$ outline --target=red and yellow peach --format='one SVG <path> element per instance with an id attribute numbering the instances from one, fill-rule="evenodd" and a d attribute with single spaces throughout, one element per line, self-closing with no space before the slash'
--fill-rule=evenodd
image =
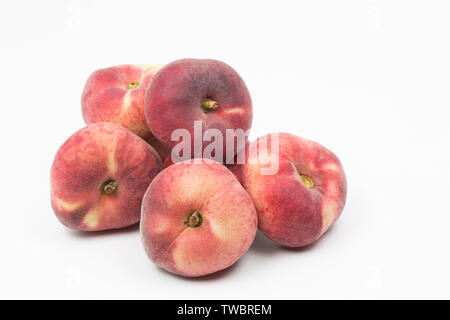
<path id="1" fill-rule="evenodd" d="M 227 137 L 225 129 L 241 129 L 244 133 L 250 129 L 252 121 L 252 104 L 249 92 L 243 80 L 236 71 L 226 64 L 220 61 L 205 59 L 181 59 L 168 64 L 155 74 L 147 90 L 145 98 L 145 112 L 149 128 L 156 137 L 160 141 L 168 148 L 172 150 L 180 141 L 172 141 L 172 134 L 177 129 L 185 129 L 190 135 L 190 158 L 198 157 L 209 158 L 210 154 L 204 155 L 205 148 L 211 143 L 205 140 L 199 142 L 201 150 L 194 149 L 196 136 L 193 123 L 197 121 L 201 124 L 201 139 L 207 130 L 214 129 L 220 133 L 223 138 L 223 144 L 219 147 L 223 159 L 213 155 L 214 159 L 224 164 L 228 149 L 232 157 L 243 145 L 244 141 L 240 141 L 234 137 Z M 203 153 L 198 155 L 198 150 Z"/>
<path id="2" fill-rule="evenodd" d="M 146 90 L 153 76 L 163 65 L 121 65 L 98 70 L 91 74 L 86 83 L 84 89 L 82 96 L 82 110 L 84 121 L 88 124 L 99 122 L 113 122 L 126 128 L 144 139 L 151 138 L 151 133 L 147 126 L 144 111 L 144 98 Z"/>
<path id="3" fill-rule="evenodd" d="M 317 143 L 286 133 L 280 133 L 261 137 L 250 145 L 249 158 L 243 169 L 243 184 L 253 200 L 258 213 L 259 228 L 263 233 L 276 242 L 283 245 L 293 247 L 300 247 L 310 244 L 318 239 L 336 220 L 342 212 L 346 198 L 346 180 L 342 166 L 338 158 L 330 151 Z M 274 163 L 279 169 L 269 174 L 264 174 L 264 168 L 275 167 Z"/>
<path id="4" fill-rule="evenodd" d="M 106 122 L 92 124 L 76 132 L 60 147 L 54 159 L 51 170 L 51 203 L 54 211 L 60 222 L 69 228 L 78 230 L 93 231 L 120 228 L 137 223 L 140 219 L 140 213 L 142 198 L 149 184 L 160 170 L 162 166 L 161 161 L 155 150 L 143 140 L 121 126 Z"/>
<path id="5" fill-rule="evenodd" d="M 172 165 L 160 173 L 153 181 L 145 194 L 142 205 L 141 234 L 144 247 L 151 260 L 161 267 L 173 273 L 192 277 L 206 275 L 224 269 L 236 262 L 248 249 L 253 241 L 257 227 L 257 218 L 255 208 L 249 196 L 230 171 L 224 166 L 214 161 L 205 159 L 195 159 L 195 161 L 188 160 Z"/>

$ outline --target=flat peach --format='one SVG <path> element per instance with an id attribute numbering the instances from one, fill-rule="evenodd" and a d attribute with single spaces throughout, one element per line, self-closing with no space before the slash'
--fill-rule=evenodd
<path id="1" fill-rule="evenodd" d="M 126 128 L 144 139 L 150 138 L 152 134 L 147 126 L 144 111 L 144 98 L 146 90 L 153 76 L 163 65 L 122 65 L 98 70 L 91 74 L 86 83 L 84 89 L 82 96 L 82 110 L 84 121 L 88 124 L 99 122 L 113 122 Z"/>
<path id="2" fill-rule="evenodd" d="M 232 158 L 242 146 L 244 142 L 226 134 L 226 129 L 247 131 L 251 128 L 252 118 L 252 104 L 249 92 L 243 80 L 235 70 L 223 62 L 207 59 L 182 59 L 170 63 L 162 68 L 153 78 L 147 90 L 145 98 L 145 112 L 149 128 L 159 141 L 171 150 L 180 142 L 172 140 L 172 135 L 178 128 L 189 132 L 191 141 L 189 155 L 185 158 L 211 158 L 222 163 L 226 163 L 227 149 Z M 219 148 L 222 155 L 216 155 L 214 151 L 210 154 L 205 151 L 212 142 L 204 138 L 206 130 L 219 132 L 224 139 Z M 201 125 L 200 132 L 202 140 L 198 142 L 201 150 L 195 150 L 195 122 Z"/>
<path id="3" fill-rule="evenodd" d="M 78 230 L 93 231 L 121 228 L 137 223 L 140 219 L 140 209 L 143 195 L 150 183 L 162 167 L 161 161 L 155 150 L 143 140 L 121 126 L 106 122 L 92 124 L 74 133 L 59 149 L 54 159 L 51 170 L 51 203 L 54 211 L 60 222 L 69 228 Z"/>
<path id="4" fill-rule="evenodd" d="M 227 268 L 238 260 L 249 248 L 254 238 L 257 226 L 257 218 L 254 206 L 249 196 L 230 171 L 224 166 L 211 160 L 197 159 L 200 163 L 193 163 L 189 160 L 175 164 L 162 171 L 153 181 L 145 194 L 142 206 L 141 233 L 143 243 L 148 255 L 153 262 L 170 272 L 192 277 L 206 275 Z"/>
<path id="5" fill-rule="evenodd" d="M 258 213 L 259 228 L 263 233 L 276 242 L 286 246 L 299 247 L 310 244 L 318 239 L 336 220 L 340 215 L 344 207 L 346 196 L 346 178 L 340 161 L 331 151 L 317 143 L 286 133 L 268 135 L 258 139 L 250 145 L 249 158 L 243 169 L 243 184 L 253 200 Z M 276 147 L 277 136 L 279 143 L 278 151 Z M 270 168 L 277 168 L 277 170 L 263 171 Z"/>

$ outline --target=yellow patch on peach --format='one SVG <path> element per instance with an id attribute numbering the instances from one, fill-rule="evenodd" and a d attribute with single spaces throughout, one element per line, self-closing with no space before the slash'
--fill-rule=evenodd
<path id="1" fill-rule="evenodd" d="M 108 158 L 107 166 L 109 170 L 112 174 L 116 172 L 117 168 L 116 162 L 114 156 L 114 154 L 110 154 L 109 153 Z"/>
<path id="2" fill-rule="evenodd" d="M 166 232 L 172 229 L 173 228 L 172 221 L 169 219 L 159 218 L 153 225 L 153 232 L 161 234 Z"/>
<path id="3" fill-rule="evenodd" d="M 322 227 L 321 234 L 325 232 L 330 226 L 333 222 L 335 218 L 335 215 L 337 211 L 337 206 L 335 202 L 331 200 L 325 200 L 323 207 L 322 215 L 323 223 Z"/>
<path id="4" fill-rule="evenodd" d="M 115 145 L 116 144 L 112 143 L 108 145 L 107 146 L 108 150 L 107 155 L 107 167 L 109 170 L 109 174 L 114 175 L 117 171 L 117 163 L 115 157 Z"/>
<path id="5" fill-rule="evenodd" d="M 223 224 L 220 220 L 216 219 L 209 219 L 208 221 L 214 235 L 220 239 L 226 241 L 233 238 L 233 236 L 228 232 L 226 232 L 230 230 L 226 230 L 223 226 Z"/>
<path id="6" fill-rule="evenodd" d="M 53 194 L 53 199 L 54 203 L 58 210 L 69 212 L 72 212 L 80 208 L 83 204 L 82 202 L 69 202 L 59 198 L 54 195 Z"/>
<path id="7" fill-rule="evenodd" d="M 209 224 L 213 233 L 215 237 L 223 243 L 227 243 L 223 250 L 231 255 L 234 252 L 238 251 L 241 244 L 240 242 L 234 239 L 241 239 L 244 235 L 242 229 L 239 225 L 239 221 L 233 221 L 233 219 L 221 220 L 215 218 L 213 219 L 209 219 Z"/>
<path id="8" fill-rule="evenodd" d="M 172 256 L 174 263 L 177 267 L 178 269 L 183 270 L 188 270 L 195 266 L 195 263 L 191 263 L 193 262 L 191 257 L 187 253 L 188 250 L 185 249 L 182 240 L 181 242 L 180 240 L 184 234 L 191 232 L 198 232 L 198 230 L 196 230 L 189 228 L 187 228 L 183 230 L 183 231 L 177 238 L 175 241 L 179 241 L 177 246 L 176 246 L 172 252 Z"/>
<path id="9" fill-rule="evenodd" d="M 199 176 L 192 176 L 190 182 L 190 188 L 186 189 L 183 185 L 179 185 L 175 183 L 173 186 L 173 196 L 166 199 L 168 208 L 176 206 L 180 203 L 189 203 L 193 204 L 198 203 L 200 204 L 202 199 L 206 199 L 207 195 L 205 191 L 212 187 L 206 184 L 203 178 Z M 200 206 L 198 209 L 199 210 L 203 209 Z"/>
<path id="10" fill-rule="evenodd" d="M 133 101 L 131 96 L 132 90 L 128 90 L 125 94 L 122 101 L 122 108 L 120 117 L 126 113 L 127 111 L 131 106 Z"/>
<path id="11" fill-rule="evenodd" d="M 241 107 L 236 107 L 234 108 L 230 108 L 223 111 L 223 114 L 228 115 L 243 115 L 244 113 L 244 109 Z M 219 106 L 220 108 L 220 105 Z"/>
<path id="12" fill-rule="evenodd" d="M 151 72 L 149 71 L 153 71 L 158 70 L 164 66 L 165 65 L 159 64 L 142 64 L 140 65 L 136 65 L 136 67 L 142 70 L 145 74 Z"/>
<path id="13" fill-rule="evenodd" d="M 327 171 L 339 172 L 339 168 L 336 163 L 330 162 L 323 164 L 322 166 L 322 170 Z"/>
<path id="14" fill-rule="evenodd" d="M 86 214 L 83 221 L 89 228 L 96 228 L 99 222 L 99 213 L 97 209 L 98 208 L 94 208 L 90 210 L 86 213 Z"/>

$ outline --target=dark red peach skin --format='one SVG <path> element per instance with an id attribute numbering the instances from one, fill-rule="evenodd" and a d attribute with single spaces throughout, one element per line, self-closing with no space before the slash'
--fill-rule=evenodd
<path id="1" fill-rule="evenodd" d="M 152 135 L 147 125 L 144 112 L 144 98 L 146 90 L 153 76 L 163 65 L 121 65 L 98 70 L 91 74 L 86 83 L 83 91 L 81 103 L 82 107 L 83 118 L 86 124 L 90 124 L 98 122 L 113 122 L 126 128 L 144 139 L 149 139 Z"/>
<path id="2" fill-rule="evenodd" d="M 313 243 L 333 224 L 340 215 L 344 207 L 347 187 L 343 168 L 338 158 L 329 150 L 317 143 L 297 136 L 285 133 L 279 133 L 279 169 L 277 173 L 272 175 L 263 175 L 260 170 L 273 164 L 276 158 L 276 149 L 263 147 L 262 141 L 268 137 L 269 147 L 274 134 L 259 138 L 251 144 L 249 157 L 243 171 L 243 182 L 246 189 L 252 198 L 258 213 L 259 227 L 262 232 L 277 243 L 291 247 L 300 247 Z"/>
<path id="3" fill-rule="evenodd" d="M 250 129 L 252 121 L 252 104 L 249 92 L 244 82 L 237 72 L 225 63 L 216 60 L 200 59 L 183 59 L 172 62 L 161 69 L 153 78 L 145 96 L 145 113 L 148 126 L 157 139 L 163 143 L 167 148 L 172 149 L 178 142 L 171 139 L 172 132 L 177 129 L 184 128 L 190 133 L 193 147 L 194 131 L 194 121 L 202 121 L 203 131 L 214 128 L 220 131 L 224 137 L 223 160 L 225 164 L 226 150 L 227 143 L 233 155 L 243 146 L 237 146 L 237 139 L 226 139 L 225 129 L 241 129 L 245 132 Z M 194 154 L 193 148 L 190 157 L 205 157 L 205 155 Z M 203 141 L 203 151 L 210 141 Z M 208 107 L 205 109 L 205 100 Z"/>
<path id="4" fill-rule="evenodd" d="M 106 122 L 92 124 L 74 133 L 60 148 L 57 152 L 51 168 L 51 201 L 52 207 L 58 219 L 68 228 L 87 231 L 94 231 L 121 228 L 139 222 L 142 198 L 149 184 L 161 169 L 162 165 L 156 151 L 143 140 L 121 126 Z M 110 181 L 116 181 L 115 186 Z"/>
<path id="5" fill-rule="evenodd" d="M 163 163 L 164 164 L 167 159 L 171 157 L 170 156 L 171 151 L 167 148 L 159 141 L 155 138 L 157 137 L 152 136 L 152 137 L 146 140 L 155 150 L 158 154 Z"/>
<path id="6" fill-rule="evenodd" d="M 141 235 L 144 247 L 148 255 L 153 262 L 170 272 L 190 277 L 201 276 L 221 270 L 233 264 L 247 251 L 253 241 L 257 227 L 257 218 L 254 206 L 249 196 L 230 171 L 224 166 L 211 160 L 199 159 L 200 163 L 193 163 L 189 160 L 175 164 L 162 171 L 151 183 L 144 197 L 142 206 Z M 199 226 L 191 227 L 187 222 L 196 211 L 201 215 L 202 221 Z"/>

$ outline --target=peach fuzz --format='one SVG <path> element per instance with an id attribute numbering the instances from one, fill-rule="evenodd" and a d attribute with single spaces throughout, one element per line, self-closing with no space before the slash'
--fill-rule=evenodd
<path id="1" fill-rule="evenodd" d="M 252 118 L 252 104 L 249 92 L 243 80 L 235 70 L 223 62 L 207 59 L 182 59 L 170 63 L 155 74 L 147 90 L 145 98 L 145 113 L 148 125 L 153 134 L 168 148 L 172 149 L 180 141 L 172 141 L 172 134 L 177 129 L 185 129 L 190 134 L 191 158 L 206 158 L 210 155 L 194 153 L 194 122 L 199 121 L 202 126 L 202 138 L 208 129 L 214 129 L 222 134 L 223 140 L 223 159 L 225 161 L 227 145 L 233 156 L 243 145 L 238 146 L 238 141 L 235 137 L 227 139 L 226 129 L 242 129 L 244 133 L 251 128 Z M 211 142 L 204 139 L 200 151 L 204 151 Z M 214 159 L 219 161 L 218 157 Z"/>
<path id="2" fill-rule="evenodd" d="M 160 173 L 149 186 L 142 203 L 141 234 L 143 245 L 150 259 L 159 266 L 170 272 L 190 277 L 203 276 L 226 268 L 233 264 L 248 250 L 254 239 L 257 227 L 257 217 L 255 208 L 249 196 L 230 171 L 224 166 L 214 161 L 205 159 L 195 159 L 195 161 L 188 160 L 172 165 Z"/>
<path id="3" fill-rule="evenodd" d="M 258 139 L 251 144 L 248 160 L 243 169 L 243 184 L 253 200 L 258 213 L 259 228 L 264 234 L 277 243 L 291 247 L 300 247 L 310 244 L 318 239 L 336 220 L 343 210 L 346 198 L 346 180 L 342 166 L 338 158 L 329 150 L 317 143 L 286 133 L 279 133 L 279 153 L 271 142 L 276 141 L 276 133 Z M 275 174 L 263 175 L 261 169 L 271 167 L 279 156 L 279 169 Z M 265 148 L 265 139 L 269 147 Z"/>
<path id="4" fill-rule="evenodd" d="M 62 224 L 72 229 L 88 231 L 93 231 L 120 228 L 137 223 L 140 219 L 140 210 L 143 196 L 149 184 L 161 169 L 161 161 L 155 150 L 143 140 L 126 129 L 112 123 L 103 122 L 90 125 L 74 133 L 60 148 L 57 152 L 51 168 L 51 204 L 56 215 Z"/>
<path id="5" fill-rule="evenodd" d="M 147 126 L 144 111 L 144 99 L 146 90 L 153 76 L 163 65 L 121 65 L 98 70 L 91 74 L 85 85 L 81 101 L 83 118 L 86 124 L 90 124 L 98 122 L 113 122 L 126 128 L 144 139 L 149 139 L 152 135 Z"/>
<path id="6" fill-rule="evenodd" d="M 171 157 L 170 156 L 171 151 L 167 148 L 153 136 L 145 141 L 148 143 L 155 149 L 163 163 L 165 163 L 165 160 L 168 160 L 166 159 Z"/>

